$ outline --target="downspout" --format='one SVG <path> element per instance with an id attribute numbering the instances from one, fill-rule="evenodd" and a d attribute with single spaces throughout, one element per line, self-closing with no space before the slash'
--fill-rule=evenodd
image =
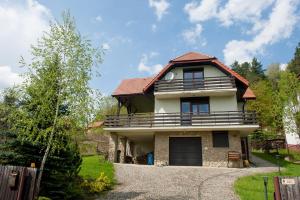
<path id="1" fill-rule="evenodd" d="M 117 98 L 118 104 L 117 112 L 117 116 L 121 115 L 120 114 L 121 106 L 122 106 L 120 98 Z"/>
<path id="2" fill-rule="evenodd" d="M 245 112 L 245 108 L 247 100 L 245 99 L 243 103 L 242 109 L 243 113 Z"/>

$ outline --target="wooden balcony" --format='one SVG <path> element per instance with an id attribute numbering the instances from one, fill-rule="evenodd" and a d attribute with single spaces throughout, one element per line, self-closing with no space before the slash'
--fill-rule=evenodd
<path id="1" fill-rule="evenodd" d="M 224 112 L 220 112 L 200 113 L 195 114 L 193 113 L 144 113 L 140 114 L 120 115 L 108 115 L 104 123 L 106 128 L 146 128 L 171 127 L 216 127 L 220 126 L 225 127 L 235 126 L 254 125 L 258 127 L 258 125 L 255 112 L 251 111 L 244 112 L 238 111 L 228 111 Z"/>
<path id="2" fill-rule="evenodd" d="M 221 76 L 223 77 L 211 77 L 203 79 L 187 79 L 189 80 L 184 79 L 164 80 L 160 80 L 155 83 L 154 88 L 154 93 L 155 97 L 159 99 L 168 98 L 188 97 L 199 96 L 227 96 L 234 95 L 237 91 L 234 77 Z"/>
<path id="3" fill-rule="evenodd" d="M 155 92 L 168 92 L 181 91 L 202 90 L 208 90 L 227 89 L 231 89 L 236 87 L 235 85 L 235 81 L 234 77 L 231 77 L 223 76 L 221 77 L 209 77 L 202 79 L 182 79 L 164 80 L 160 80 L 155 82 Z"/>

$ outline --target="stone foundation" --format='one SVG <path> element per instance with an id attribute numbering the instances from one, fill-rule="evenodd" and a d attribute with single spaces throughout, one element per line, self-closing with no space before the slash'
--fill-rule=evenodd
<path id="1" fill-rule="evenodd" d="M 202 154 L 203 166 L 220 167 L 227 167 L 227 157 L 228 151 L 237 151 L 241 153 L 241 147 L 240 136 L 239 132 L 231 131 L 228 133 L 229 141 L 229 148 L 213 148 L 212 132 L 189 132 L 173 133 L 161 132 L 155 134 L 155 165 L 159 166 L 164 165 L 168 165 L 169 159 L 169 137 L 201 137 L 202 145 Z M 242 161 L 240 162 L 230 162 L 229 167 L 242 167 Z"/>
<path id="2" fill-rule="evenodd" d="M 237 131 L 228 131 L 229 143 L 229 147 L 227 148 L 213 147 L 212 132 L 208 131 L 206 132 L 175 132 L 171 133 L 167 132 L 159 132 L 155 133 L 154 142 L 154 164 L 157 166 L 165 166 L 169 164 L 169 137 L 201 137 L 202 147 L 202 156 L 203 166 L 214 167 L 242 167 L 242 161 L 238 162 L 227 162 L 228 151 L 236 151 L 241 153 L 241 146 L 240 133 Z M 117 134 L 111 133 L 109 139 L 109 159 L 112 163 L 117 161 L 117 151 L 120 150 L 120 162 L 124 164 L 125 158 L 126 138 L 118 136 Z"/>
<path id="3" fill-rule="evenodd" d="M 109 136 L 109 141 L 108 156 L 108 160 L 111 162 L 116 162 L 117 160 L 117 156 L 118 142 L 118 138 L 117 134 L 113 133 L 110 133 Z"/>

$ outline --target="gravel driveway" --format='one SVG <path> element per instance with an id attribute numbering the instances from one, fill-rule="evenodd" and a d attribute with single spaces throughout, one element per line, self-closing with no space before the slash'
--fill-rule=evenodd
<path id="1" fill-rule="evenodd" d="M 258 167 L 240 169 L 226 168 L 196 167 L 178 167 L 172 166 L 160 167 L 124 164 L 115 164 L 116 176 L 119 184 L 111 191 L 99 198 L 99 199 L 115 200 L 132 199 L 136 200 L 138 199 L 181 200 L 191 199 L 202 200 L 235 200 L 240 199 L 234 194 L 233 187 L 234 180 L 241 176 L 248 175 L 254 173 L 275 171 L 277 167 L 260 159 L 254 158 L 255 162 Z"/>

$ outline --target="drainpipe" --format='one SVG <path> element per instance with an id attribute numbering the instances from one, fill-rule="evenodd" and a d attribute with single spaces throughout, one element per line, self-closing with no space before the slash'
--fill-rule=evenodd
<path id="1" fill-rule="evenodd" d="M 121 108 L 122 104 L 121 106 L 121 102 L 120 98 L 117 98 L 118 102 L 117 114 L 119 117 Z"/>
<path id="2" fill-rule="evenodd" d="M 245 112 L 245 108 L 247 100 L 244 100 L 242 108 L 242 111 Z"/>

